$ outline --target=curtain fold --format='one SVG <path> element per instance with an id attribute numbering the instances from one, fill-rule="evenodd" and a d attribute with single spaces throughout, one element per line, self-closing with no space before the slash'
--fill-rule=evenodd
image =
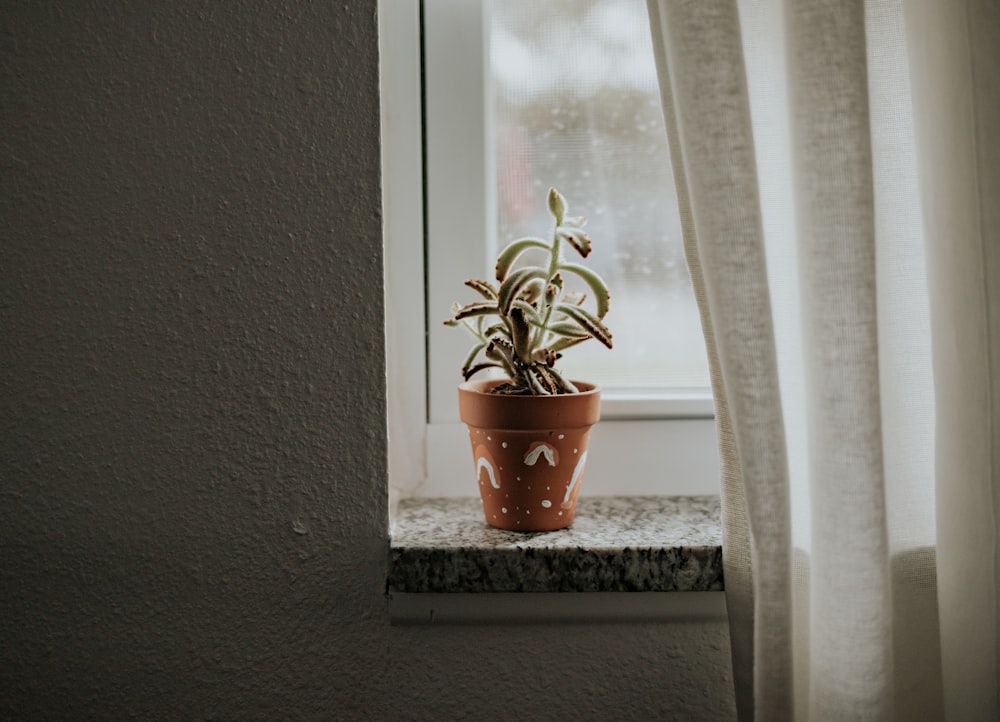
<path id="1" fill-rule="evenodd" d="M 998 719 L 998 578 L 1000 351 L 1000 53 L 992 40 L 1000 30 L 1000 8 L 984 0 L 942 3 L 863 0 L 648 0 L 649 13 L 689 266 L 702 317 L 712 372 L 722 464 L 724 557 L 738 713 L 741 719 Z"/>
<path id="2" fill-rule="evenodd" d="M 1000 5 L 984 0 L 945 4 L 923 0 L 906 6 L 906 21 L 912 71 L 917 136 L 919 140 L 920 194 L 928 229 L 927 246 L 938 423 L 936 478 L 937 569 L 946 710 L 950 719 L 1000 719 L 1000 605 L 1000 547 L 997 524 L 1000 514 L 1000 44 Z"/>
<path id="3" fill-rule="evenodd" d="M 770 401 L 779 395 L 753 145 L 736 7 L 733 3 L 707 3 L 694 8 L 677 3 L 649 4 L 655 34 L 672 42 L 655 43 L 664 105 L 687 260 L 705 329 L 714 391 L 721 452 L 725 549 L 724 560 L 731 634 L 740 641 L 733 645 L 734 671 L 740 686 L 754 687 L 753 666 L 768 665 L 758 676 L 776 681 L 758 691 L 771 709 L 787 705 L 792 697 L 778 682 L 791 683 L 790 584 L 790 532 L 785 458 L 780 447 L 784 442 L 781 406 Z M 742 493 L 747 479 L 762 493 L 753 496 Z M 746 696 L 737 696 L 738 709 L 750 703 Z M 758 643 L 773 649 L 756 650 Z M 710 155 L 715 162 L 700 162 Z"/>

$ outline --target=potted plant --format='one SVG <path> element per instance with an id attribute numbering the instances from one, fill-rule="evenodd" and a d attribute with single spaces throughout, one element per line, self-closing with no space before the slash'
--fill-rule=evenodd
<path id="1" fill-rule="evenodd" d="M 459 387 L 460 418 L 468 426 L 485 518 L 490 525 L 508 530 L 543 531 L 563 528 L 572 523 L 587 453 L 590 429 L 600 416 L 600 390 L 594 384 L 566 379 L 555 366 L 564 351 L 592 338 L 611 349 L 613 339 L 603 320 L 608 311 L 610 295 L 604 281 L 589 268 L 564 258 L 567 245 L 586 259 L 591 250 L 591 240 L 583 229 L 587 218 L 566 216 L 566 200 L 553 188 L 548 189 L 548 210 L 555 220 L 551 241 L 530 237 L 514 240 L 498 254 L 494 281 L 468 280 L 464 284 L 478 293 L 481 299 L 465 305 L 455 304 L 446 325 L 465 327 L 476 340 L 461 369 L 465 380 Z M 590 295 L 566 288 L 568 278 L 581 281 Z M 503 377 L 472 381 L 476 375 L 489 369 Z M 527 263 L 528 258 L 542 258 L 537 264 Z"/>

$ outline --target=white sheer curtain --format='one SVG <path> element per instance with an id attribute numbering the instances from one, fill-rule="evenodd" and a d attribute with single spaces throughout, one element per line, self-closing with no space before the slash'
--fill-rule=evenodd
<path id="1" fill-rule="evenodd" d="M 737 701 L 741 719 L 1000 720 L 1000 647 L 998 643 L 1000 476 L 1000 41 L 1000 3 L 979 0 L 794 0 L 648 0 L 688 258 L 712 363 L 723 470 L 724 554 Z"/>

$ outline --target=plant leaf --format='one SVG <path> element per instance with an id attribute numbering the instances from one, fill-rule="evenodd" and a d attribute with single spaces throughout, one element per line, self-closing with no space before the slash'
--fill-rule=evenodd
<path id="1" fill-rule="evenodd" d="M 552 395 L 559 393 L 559 386 L 555 379 L 551 373 L 549 367 L 542 365 L 534 365 L 529 371 L 545 390 L 547 394 Z"/>
<path id="2" fill-rule="evenodd" d="M 509 340 L 509 330 L 506 324 L 502 322 L 500 322 L 489 327 L 483 331 L 483 337 L 492 338 L 499 335 Z"/>
<path id="3" fill-rule="evenodd" d="M 582 307 L 568 304 L 559 304 L 555 307 L 557 311 L 564 314 L 580 325 L 580 328 L 610 349 L 612 346 L 612 336 L 610 332 L 600 319 Z"/>
<path id="4" fill-rule="evenodd" d="M 529 304 L 535 304 L 542 295 L 547 285 L 542 278 L 536 278 L 525 284 L 517 298 L 522 299 Z"/>
<path id="5" fill-rule="evenodd" d="M 499 337 L 491 339 L 485 350 L 486 356 L 492 360 L 507 362 L 513 361 L 513 344 L 504 339 Z"/>
<path id="6" fill-rule="evenodd" d="M 514 352 L 517 358 L 522 361 L 530 361 L 531 355 L 531 336 L 530 327 L 523 308 L 516 307 L 511 310 L 509 317 L 511 322 L 511 335 L 514 348 Z"/>
<path id="7" fill-rule="evenodd" d="M 550 245 L 541 239 L 532 237 L 526 237 L 514 241 L 504 248 L 498 256 L 495 269 L 495 276 L 498 281 L 504 281 L 512 265 L 523 252 L 531 248 L 538 248 L 548 250 Z"/>
<path id="8" fill-rule="evenodd" d="M 561 274 L 556 273 L 549 281 L 546 287 L 545 294 L 545 300 L 546 304 L 551 305 L 562 291 L 563 285 L 563 280 Z"/>
<path id="9" fill-rule="evenodd" d="M 588 256 L 592 249 L 592 243 L 588 234 L 580 228 L 568 225 L 563 225 L 556 228 L 556 235 L 561 239 L 567 242 L 584 258 Z"/>
<path id="10" fill-rule="evenodd" d="M 552 383 L 559 389 L 557 393 L 577 393 L 578 391 L 577 387 L 565 378 L 557 371 L 553 368 L 549 367 L 542 367 L 546 370 L 544 372 L 548 375 Z"/>
<path id="11" fill-rule="evenodd" d="M 576 393 L 578 390 L 574 385 L 562 377 L 555 369 L 542 365 L 535 365 L 530 368 L 528 376 L 536 381 L 541 388 L 543 388 L 548 395 L 553 395 L 565 393 Z"/>
<path id="12" fill-rule="evenodd" d="M 476 302 L 468 304 L 457 311 L 452 320 L 456 321 L 475 316 L 480 316 L 499 313 L 496 301 L 486 301 L 484 302 Z"/>
<path id="13" fill-rule="evenodd" d="M 541 325 L 541 319 L 537 310 L 535 307 L 523 300 L 519 299 L 515 299 L 511 304 L 512 314 L 514 309 L 519 309 L 524 312 L 528 321 L 534 325 Z"/>
<path id="14" fill-rule="evenodd" d="M 549 211 L 556 220 L 557 226 L 562 224 L 566 208 L 566 203 L 565 199 L 554 187 L 550 187 L 547 199 L 547 203 Z"/>
<path id="15" fill-rule="evenodd" d="M 590 334 L 582 334 L 579 324 L 571 321 L 550 325 L 547 330 L 556 335 L 567 337 L 577 337 L 583 335 L 584 338 L 590 338 Z"/>
<path id="16" fill-rule="evenodd" d="M 470 368 L 463 370 L 463 374 L 464 380 L 468 381 L 471 378 L 478 373 L 489 368 L 503 368 L 500 363 L 484 362 Z"/>
<path id="17" fill-rule="evenodd" d="M 548 347 L 548 348 L 555 352 L 559 352 L 579 344 L 592 338 L 590 335 L 578 335 L 576 336 L 559 338 Z"/>
<path id="18" fill-rule="evenodd" d="M 610 296 L 607 285 L 599 275 L 582 265 L 571 263 L 562 263 L 559 268 L 575 274 L 583 280 L 590 287 L 595 299 L 597 318 L 603 319 L 607 313 L 609 308 Z"/>
<path id="19" fill-rule="evenodd" d="M 525 375 L 532 393 L 535 395 L 551 395 L 549 388 L 541 381 L 535 372 L 537 368 L 533 367 L 528 369 Z"/>
<path id="20" fill-rule="evenodd" d="M 473 346 L 473 347 L 468 354 L 461 367 L 463 375 L 467 375 L 467 370 L 472 367 L 478 354 L 485 348 L 486 344 L 485 342 L 480 342 Z"/>
<path id="21" fill-rule="evenodd" d="M 555 362 L 559 359 L 561 355 L 551 348 L 546 347 L 544 348 L 535 349 L 532 353 L 532 362 L 539 364 L 543 364 L 550 367 L 554 366 Z M 589 336 L 585 338 L 590 338 Z"/>
<path id="22" fill-rule="evenodd" d="M 488 359 L 502 364 L 505 371 L 508 375 L 512 377 L 516 376 L 516 372 L 513 357 L 514 350 L 512 344 L 498 337 L 491 339 L 485 350 L 485 354 Z"/>
<path id="23" fill-rule="evenodd" d="M 463 284 L 478 292 L 481 295 L 488 300 L 495 300 L 497 297 L 497 290 L 493 284 L 485 280 L 473 279 L 468 279 Z"/>
<path id="24" fill-rule="evenodd" d="M 534 266 L 529 266 L 516 270 L 508 276 L 501 286 L 498 295 L 498 306 L 502 315 L 508 315 L 513 301 L 527 282 L 539 278 L 546 279 L 548 275 L 544 269 Z"/>

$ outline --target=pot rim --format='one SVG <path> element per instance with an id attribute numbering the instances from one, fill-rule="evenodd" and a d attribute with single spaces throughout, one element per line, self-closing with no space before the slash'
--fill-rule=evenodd
<path id="1" fill-rule="evenodd" d="M 600 417 L 600 387 L 595 384 L 573 381 L 580 387 L 586 387 L 578 393 L 544 396 L 491 394 L 488 390 L 505 382 L 504 379 L 466 381 L 458 385 L 460 419 L 468 425 L 477 428 L 519 430 L 536 430 L 585 427 L 597 423 Z"/>
<path id="2" fill-rule="evenodd" d="M 525 399 L 529 398 L 546 399 L 552 399 L 592 394 L 601 392 L 601 388 L 596 384 L 584 381 L 570 380 L 580 390 L 574 394 L 559 394 L 543 396 L 539 395 L 510 395 L 505 397 Z M 466 389 L 474 393 L 490 394 L 492 389 L 510 380 L 505 378 L 498 379 L 480 379 L 465 381 L 458 385 L 458 389 Z"/>

